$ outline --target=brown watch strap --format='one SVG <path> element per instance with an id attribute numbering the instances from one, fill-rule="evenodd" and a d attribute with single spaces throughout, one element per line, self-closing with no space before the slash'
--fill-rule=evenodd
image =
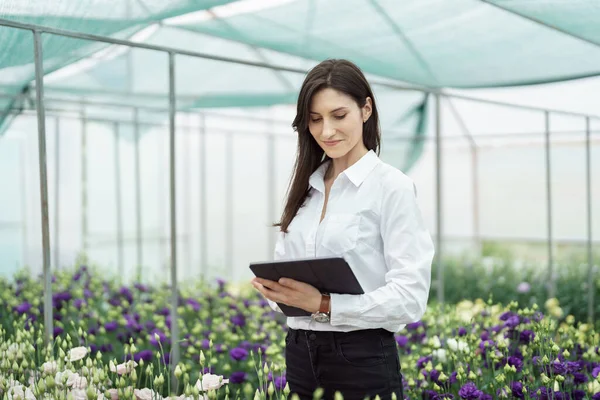
<path id="1" fill-rule="evenodd" d="M 319 311 L 321 313 L 329 313 L 330 309 L 330 295 L 326 293 L 322 293 L 320 306 Z"/>

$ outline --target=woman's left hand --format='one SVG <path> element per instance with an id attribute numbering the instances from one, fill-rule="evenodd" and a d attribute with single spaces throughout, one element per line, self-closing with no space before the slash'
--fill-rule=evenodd
<path id="1" fill-rule="evenodd" d="M 288 278 L 282 278 L 277 282 L 256 277 L 251 280 L 252 285 L 266 298 L 273 301 L 299 308 L 312 313 L 318 311 L 321 303 L 321 294 L 319 290 L 309 284 Z"/>

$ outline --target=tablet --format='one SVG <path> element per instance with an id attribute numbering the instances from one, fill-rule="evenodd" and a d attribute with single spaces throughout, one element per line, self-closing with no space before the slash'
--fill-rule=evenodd
<path id="1" fill-rule="evenodd" d="M 260 262 L 250 263 L 249 267 L 256 277 L 277 281 L 283 277 L 289 278 L 309 284 L 313 286 L 322 292 L 344 294 L 363 294 L 364 292 L 352 270 L 346 261 L 340 257 L 322 257 L 318 258 L 313 258 Z M 291 317 L 311 316 L 311 313 L 296 307 L 289 306 L 281 303 L 277 303 L 280 308 L 285 315 Z"/>

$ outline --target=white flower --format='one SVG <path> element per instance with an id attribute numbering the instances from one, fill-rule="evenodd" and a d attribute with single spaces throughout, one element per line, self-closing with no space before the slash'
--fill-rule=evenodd
<path id="1" fill-rule="evenodd" d="M 161 398 L 160 395 L 148 388 L 147 388 L 140 389 L 134 389 L 134 395 L 136 399 L 137 400 L 153 400 L 159 398 Z"/>
<path id="2" fill-rule="evenodd" d="M 9 400 L 37 400 L 30 388 L 26 388 L 22 385 L 18 385 L 14 386 L 7 391 Z"/>
<path id="3" fill-rule="evenodd" d="M 438 336 L 436 335 L 437 336 L 433 336 L 431 340 L 431 345 L 436 348 L 440 348 L 441 346 L 441 342 Z"/>
<path id="4" fill-rule="evenodd" d="M 55 374 L 57 370 L 57 362 L 55 361 L 48 361 L 43 364 L 42 367 L 44 373 L 53 374 Z"/>
<path id="5" fill-rule="evenodd" d="M 68 379 L 73 373 L 73 372 L 67 369 L 67 370 L 60 372 L 62 371 L 57 372 L 55 376 L 55 383 L 59 386 L 61 387 L 65 385 Z"/>
<path id="6" fill-rule="evenodd" d="M 433 351 L 432 354 L 436 359 L 443 363 L 447 361 L 447 353 L 445 349 L 437 349 Z"/>
<path id="7" fill-rule="evenodd" d="M 131 372 L 138 364 L 134 360 L 130 360 L 128 361 L 120 364 L 115 367 L 111 362 L 110 367 L 111 372 L 115 372 L 120 375 Z"/>
<path id="8" fill-rule="evenodd" d="M 469 351 L 469 347 L 467 343 L 461 340 L 457 340 L 453 338 L 451 338 L 447 340 L 448 347 L 453 351 L 456 352 L 461 352 L 468 353 Z"/>
<path id="9" fill-rule="evenodd" d="M 68 398 L 74 400 L 87 400 L 88 398 L 86 390 L 82 389 L 73 389 L 73 390 L 69 392 L 69 394 Z"/>
<path id="10" fill-rule="evenodd" d="M 68 359 L 70 362 L 74 362 L 82 359 L 86 356 L 88 351 L 86 347 L 81 346 L 71 349 L 68 354 Z"/>
<path id="11" fill-rule="evenodd" d="M 87 380 L 86 378 L 81 376 L 77 373 L 73 373 L 68 377 L 66 385 L 73 388 L 74 389 L 83 389 L 87 388 Z"/>
<path id="12" fill-rule="evenodd" d="M 222 375 L 204 374 L 202 377 L 202 381 L 198 380 L 196 384 L 196 388 L 201 391 L 205 391 L 209 390 L 218 389 L 225 384 L 229 383 L 229 379 L 223 379 Z"/>

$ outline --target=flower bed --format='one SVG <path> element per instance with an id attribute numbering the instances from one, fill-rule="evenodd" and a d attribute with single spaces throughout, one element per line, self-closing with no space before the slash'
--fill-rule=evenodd
<path id="1" fill-rule="evenodd" d="M 103 281 L 100 274 L 81 267 L 76 273 L 60 272 L 53 283 L 56 340 L 52 349 L 44 346 L 42 335 L 42 286 L 40 281 L 21 275 L 12 282 L 0 281 L 0 327 L 0 399 L 27 398 L 123 398 L 150 399 L 175 394 L 181 399 L 206 398 L 286 398 L 288 394 L 283 353 L 285 323 L 249 285 L 237 286 L 220 281 L 214 286 L 195 283 L 182 288 L 178 307 L 181 344 L 181 362 L 176 366 L 170 366 L 170 338 L 169 291 L 167 287 L 123 286 Z M 561 306 L 553 299 L 546 302 L 543 314 L 535 305 L 521 310 L 515 302 L 505 307 L 480 300 L 460 302 L 452 306 L 432 306 L 420 322 L 409 325 L 396 336 L 401 359 L 406 398 L 415 399 L 468 399 L 521 398 L 600 399 L 598 336 L 591 326 L 576 322 L 571 315 L 560 321 L 551 315 Z"/>

